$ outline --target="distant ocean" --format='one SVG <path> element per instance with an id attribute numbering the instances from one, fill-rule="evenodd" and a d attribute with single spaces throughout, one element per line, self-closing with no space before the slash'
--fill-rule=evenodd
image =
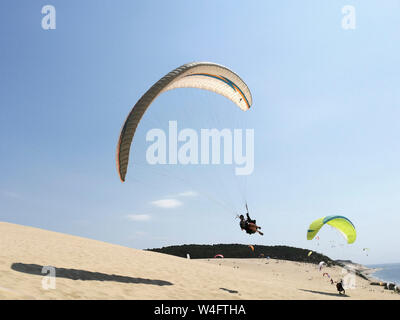
<path id="1" fill-rule="evenodd" d="M 385 282 L 392 282 L 398 284 L 396 285 L 400 285 L 400 263 L 396 263 L 392 264 L 384 264 L 366 265 L 366 267 L 371 268 L 376 268 L 383 269 L 372 274 L 370 275 L 375 278 L 376 278 Z"/>

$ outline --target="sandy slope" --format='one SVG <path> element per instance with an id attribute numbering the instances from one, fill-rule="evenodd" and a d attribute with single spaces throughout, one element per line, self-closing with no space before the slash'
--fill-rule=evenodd
<path id="1" fill-rule="evenodd" d="M 356 289 L 348 290 L 348 297 L 337 296 L 336 290 L 314 265 L 279 260 L 251 259 L 230 259 L 190 260 L 158 253 L 143 251 L 83 238 L 7 223 L 0 223 L 0 299 L 400 299 L 400 295 L 380 288 L 369 286 L 367 281 L 357 277 Z M 44 277 L 41 273 L 43 266 L 53 266 L 57 268 L 56 289 L 44 290 L 42 284 Z M 330 273 L 336 281 L 341 275 L 341 268 L 329 268 L 324 271 Z"/>

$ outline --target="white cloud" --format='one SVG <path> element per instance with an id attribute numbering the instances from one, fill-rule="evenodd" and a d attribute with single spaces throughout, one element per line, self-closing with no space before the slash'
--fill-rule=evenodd
<path id="1" fill-rule="evenodd" d="M 177 195 L 177 196 L 182 197 L 193 197 L 198 196 L 198 193 L 193 191 L 185 191 L 187 192 L 182 192 L 178 194 Z"/>
<path id="2" fill-rule="evenodd" d="M 150 215 L 142 214 L 133 214 L 129 215 L 126 215 L 126 218 L 130 219 L 128 220 L 137 221 L 147 221 L 151 219 Z"/>
<path id="3" fill-rule="evenodd" d="M 184 204 L 180 201 L 175 199 L 164 199 L 160 200 L 157 200 L 150 203 L 161 208 L 175 208 L 183 205 Z"/>

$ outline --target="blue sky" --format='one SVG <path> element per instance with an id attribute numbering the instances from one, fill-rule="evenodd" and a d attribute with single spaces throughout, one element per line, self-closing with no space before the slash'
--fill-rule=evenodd
<path id="1" fill-rule="evenodd" d="M 351 259 L 365 264 L 397 262 L 400 255 L 400 154 L 399 149 L 400 81 L 400 5 L 398 1 L 160 1 L 7 1 L 0 2 L 0 108 L 0 220 L 62 232 L 138 248 L 148 248 L 187 243 L 236 243 L 297 246 L 319 251 L 333 258 Z M 170 166 L 155 168 L 146 165 L 144 157 L 148 144 L 145 140 L 146 132 L 155 127 L 166 128 L 169 120 L 177 120 L 179 128 L 238 127 L 255 129 L 255 171 L 250 177 L 238 179 L 227 166 Z M 135 150 L 125 184 L 119 181 L 115 164 L 115 153 L 120 129 L 132 106 L 153 83 L 172 69 L 190 61 L 211 61 L 225 65 L 240 75 L 250 88 L 253 96 L 253 108 L 244 114 L 228 100 L 215 94 L 191 89 L 181 89 L 165 93 L 156 100 L 143 119 L 135 137 Z M 347 246 L 336 231 L 327 228 L 321 231 L 319 244 L 306 240 L 306 228 L 313 219 L 332 214 L 345 215 L 356 225 L 358 236 L 355 244 Z M 264 237 L 247 235 L 239 229 L 234 210 L 243 210 L 244 200 L 265 233 Z M 41 27 L 41 8 L 48 3 L 56 8 L 57 29 L 45 31 Z M 343 30 L 341 8 L 352 4 L 356 10 L 356 30 Z M 372 248 L 367 256 L 361 249 L 365 247 Z M 222 200 L 232 211 L 219 205 Z M 165 204 L 176 204 L 174 208 L 165 208 Z"/>

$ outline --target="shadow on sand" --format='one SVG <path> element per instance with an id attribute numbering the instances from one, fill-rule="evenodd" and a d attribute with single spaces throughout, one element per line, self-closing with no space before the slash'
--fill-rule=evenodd
<path id="1" fill-rule="evenodd" d="M 232 290 L 224 288 L 218 288 L 221 290 L 226 291 L 233 294 L 240 293 L 238 291 L 234 290 Z"/>
<path id="2" fill-rule="evenodd" d="M 86 280 L 103 281 L 111 281 L 125 283 L 145 284 L 163 286 L 169 285 L 173 285 L 173 283 L 167 281 L 138 278 L 136 278 L 111 274 L 107 274 L 76 269 L 55 268 L 55 276 L 58 277 L 65 278 L 73 280 L 81 280 L 88 281 Z M 49 273 L 46 271 L 42 272 L 44 266 L 34 264 L 14 263 L 11 265 L 11 269 L 19 272 L 31 274 L 36 275 L 45 276 Z"/>
<path id="3" fill-rule="evenodd" d="M 301 289 L 297 289 L 299 290 L 312 293 L 317 294 L 332 296 L 343 297 L 349 297 L 349 296 L 345 294 L 334 293 L 324 292 L 311 290 Z"/>

